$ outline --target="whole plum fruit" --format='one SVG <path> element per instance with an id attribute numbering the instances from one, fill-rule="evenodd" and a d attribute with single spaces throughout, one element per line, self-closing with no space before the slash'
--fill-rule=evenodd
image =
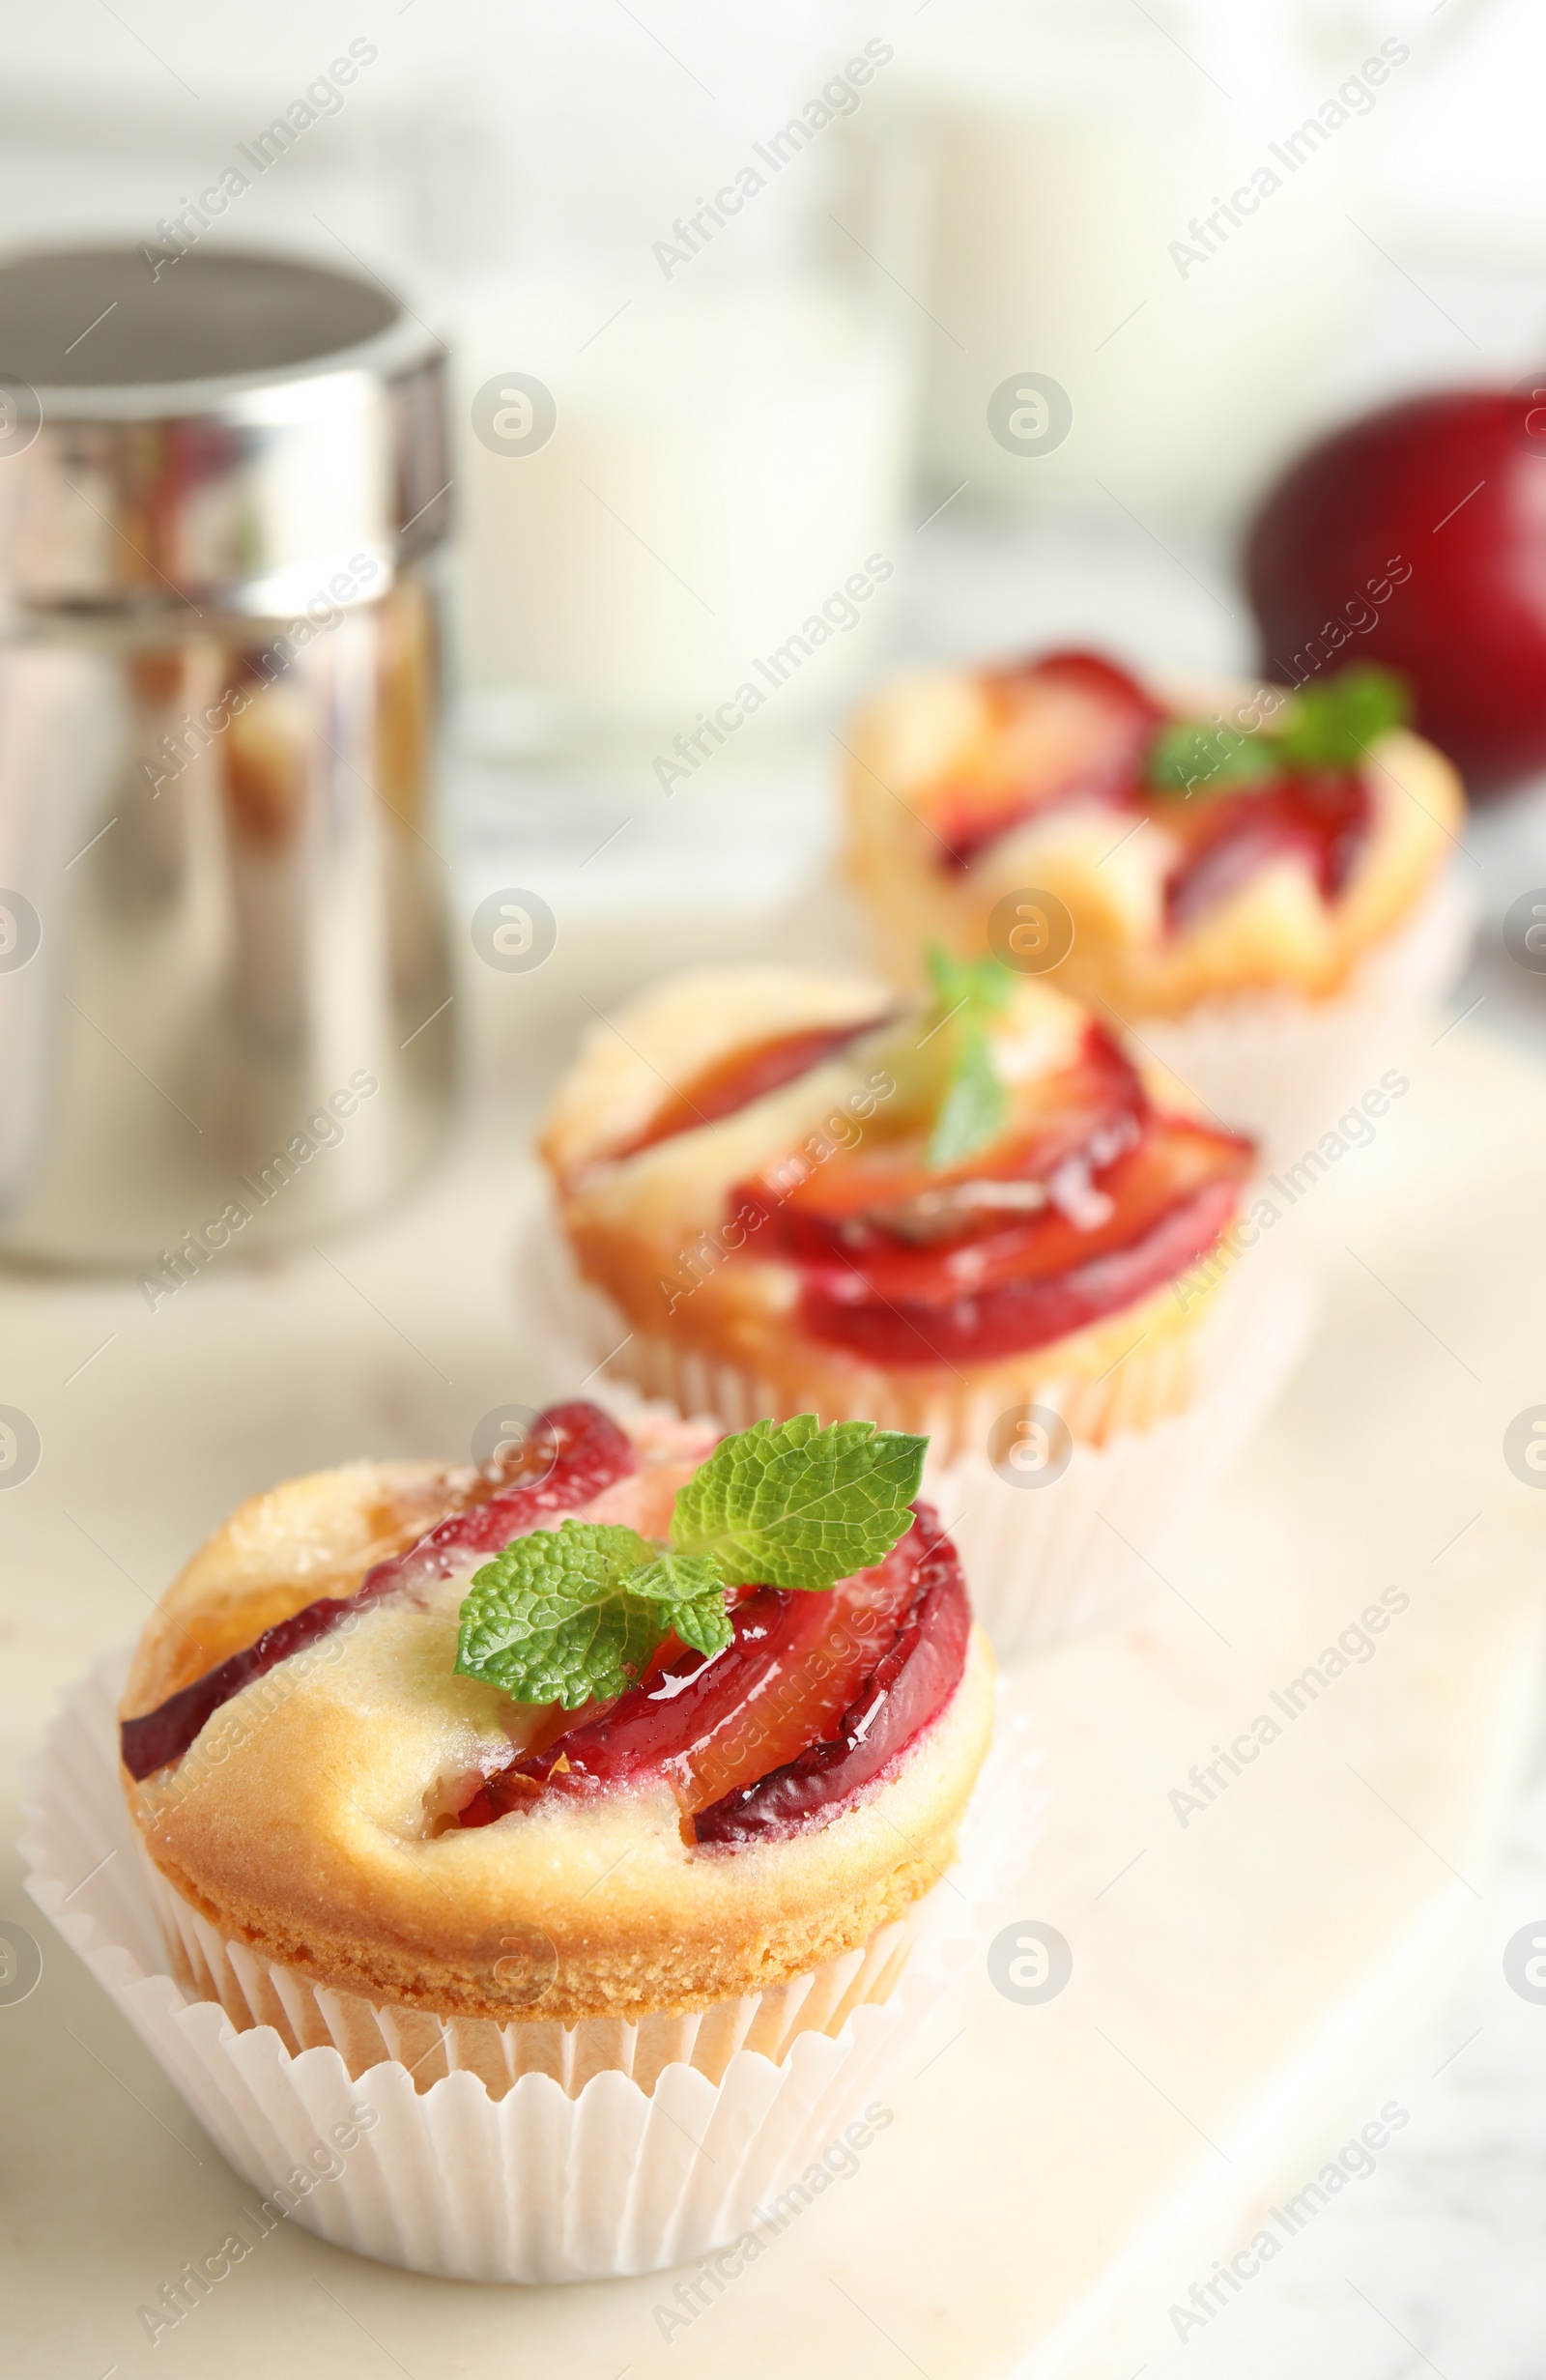
<path id="1" fill-rule="evenodd" d="M 1401 671 L 1414 690 L 1417 726 L 1454 760 L 1473 792 L 1496 791 L 1546 766 L 1546 373 L 1545 369 L 1508 390 L 1480 388 L 1419 394 L 1358 418 L 1306 450 L 1269 492 L 1246 535 L 1244 575 L 1261 636 L 1260 665 L 1265 675 L 1290 684 L 1357 656 Z"/>

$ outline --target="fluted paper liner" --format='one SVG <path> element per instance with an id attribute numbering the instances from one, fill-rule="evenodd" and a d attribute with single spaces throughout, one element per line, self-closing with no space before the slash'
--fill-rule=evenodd
<path id="1" fill-rule="evenodd" d="M 1393 1062 L 1410 1020 L 1445 996 L 1465 966 L 1475 920 L 1475 904 L 1452 875 L 1441 879 L 1400 932 L 1368 953 L 1340 993 L 1319 1001 L 1287 990 L 1243 992 L 1203 1002 L 1182 1018 L 1136 1016 L 1130 1020 L 1133 1038 L 1202 1100 L 1221 1123 L 1255 1134 L 1266 1170 L 1296 1163 L 1361 1095 L 1378 1087 L 1380 1074 Z"/>
<path id="2" fill-rule="evenodd" d="M 746 2233 L 822 2156 L 872 2095 L 877 2077 L 990 1934 L 996 1897 L 1017 1878 L 1042 1828 L 1035 1753 L 1022 1727 L 1000 1732 L 963 1824 L 957 1865 L 906 1920 L 794 1985 L 692 2018 L 600 2027 L 460 2025 L 312 1988 L 222 1940 L 158 1880 L 154 1891 L 118 1779 L 116 1706 L 129 1653 L 108 1655 L 68 1695 L 27 1781 L 24 1851 L 32 1899 L 98 1976 L 232 2165 L 274 2206 L 331 2243 L 386 2262 L 464 2280 L 549 2282 L 650 2272 L 699 2256 Z M 528 2030 L 547 2046 L 460 2039 Z M 157 1899 L 170 1904 L 171 1955 L 158 1921 Z M 197 1992 L 172 1971 L 185 1961 Z"/>
<path id="3" fill-rule="evenodd" d="M 1193 1330 L 1171 1335 L 1121 1364 L 1130 1386 L 1092 1413 L 1088 1383 L 1049 1380 L 1034 1391 L 1036 1406 L 1064 1418 L 1074 1445 L 1063 1474 L 1039 1487 L 1013 1483 L 988 1459 L 989 1433 L 1014 1401 L 941 1380 L 935 1407 L 865 1398 L 854 1416 L 929 1435 L 932 1447 L 923 1485 L 960 1552 L 974 1613 L 1002 1655 L 1037 1650 L 1109 1623 L 1155 1576 L 1165 1541 L 1262 1419 L 1307 1346 L 1317 1310 L 1313 1275 L 1295 1249 L 1265 1237 L 1239 1256 Z M 533 1227 L 525 1252 L 523 1298 L 595 1387 L 594 1367 L 628 1384 L 602 1392 L 626 1419 L 634 1391 L 668 1399 L 685 1419 L 711 1418 L 731 1430 L 805 1409 L 796 1393 L 665 1337 L 632 1333 L 609 1299 L 581 1279 L 558 1231 L 545 1219 Z"/>
<path id="4" fill-rule="evenodd" d="M 1265 1240 L 1237 1259 L 1237 1271 L 1217 1293 L 1197 1333 L 1195 1396 L 1185 1408 L 1094 1445 L 1076 1433 L 1066 1470 L 1044 1485 L 1017 1484 L 994 1467 L 984 1446 L 926 1469 L 924 1491 L 936 1505 L 960 1553 L 975 1614 L 1001 1653 L 1035 1651 L 1109 1623 L 1157 1580 L 1167 1540 L 1248 1438 L 1291 1375 L 1308 1342 L 1317 1310 L 1314 1278 L 1295 1250 Z M 1037 1400 L 1057 1409 L 1055 1393 Z"/>
<path id="5" fill-rule="evenodd" d="M 564 2023 L 531 2015 L 504 2023 L 377 2004 L 362 1995 L 317 1985 L 300 1971 L 256 1957 L 246 1945 L 225 1938 L 169 1884 L 141 1846 L 136 1846 L 177 1979 L 200 1998 L 218 2000 L 239 2029 L 269 2023 L 292 2053 L 331 2044 L 355 2077 L 388 2057 L 406 2065 L 421 2091 L 451 2071 L 475 2073 L 496 2100 L 529 2074 L 547 2075 L 575 2098 L 593 2075 L 614 2070 L 631 2077 L 647 2095 L 669 2064 L 685 2064 L 718 2084 L 737 2050 L 750 2048 L 778 2063 L 804 2030 L 837 2034 L 854 2007 L 890 1996 L 924 1919 L 925 1901 L 854 1949 L 786 1984 L 685 2016 L 651 2016 L 638 2022 L 603 2017 Z"/>

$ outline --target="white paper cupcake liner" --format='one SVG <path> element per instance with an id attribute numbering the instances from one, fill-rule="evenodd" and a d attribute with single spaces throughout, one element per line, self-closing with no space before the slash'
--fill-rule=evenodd
<path id="1" fill-rule="evenodd" d="M 998 1900 L 1022 1871 L 1043 1826 L 1036 1753 L 1022 1725 L 1000 1730 L 962 1828 L 958 1862 L 909 1923 L 812 1978 L 807 1993 L 827 1993 L 837 2030 L 787 2025 L 780 2049 L 752 2047 L 757 2015 L 738 2048 L 706 2047 L 721 2011 L 689 2021 L 688 2056 L 660 2063 L 648 2083 L 613 2066 L 580 2082 L 574 2051 L 566 2075 L 502 2066 L 497 2090 L 455 2057 L 444 2028 L 431 2054 L 447 2064 L 427 2089 L 390 2044 L 415 2054 L 399 2016 L 370 2010 L 379 2043 L 370 2042 L 349 1994 L 308 1993 L 329 2036 L 296 2050 L 277 2022 L 254 2022 L 249 1989 L 263 1998 L 259 1963 L 226 1951 L 209 1929 L 174 1927 L 181 1956 L 210 1958 L 212 1942 L 248 2022 L 175 1981 L 118 1773 L 116 1706 L 129 1652 L 108 1655 L 67 1697 L 27 1780 L 24 1850 L 30 1896 L 96 1974 L 232 2165 L 257 2192 L 260 2227 L 281 2215 L 352 2251 L 450 2279 L 544 2283 L 643 2273 L 689 2260 L 774 2224 L 785 2193 L 824 2187 L 815 2170 L 873 2096 L 878 2076 L 991 1933 Z M 903 1951 L 911 1943 L 905 1975 L 885 1997 L 854 2001 L 854 1981 Z M 691 2060 L 701 2040 L 718 2079 Z"/>
<path id="2" fill-rule="evenodd" d="M 818 1380 L 797 1367 L 784 1381 L 705 1354 L 682 1338 L 633 1328 L 609 1296 L 582 1277 L 556 1216 L 543 1211 L 531 1221 L 518 1258 L 521 1305 L 538 1333 L 585 1372 L 582 1387 L 589 1394 L 598 1379 L 659 1409 L 737 1431 L 763 1418 L 782 1419 L 803 1411 L 819 1410 L 825 1421 L 863 1418 L 881 1427 L 925 1433 L 942 1456 L 968 1450 L 983 1438 L 1010 1400 L 1002 1384 L 964 1386 L 959 1375 L 886 1369 L 875 1365 L 830 1366 Z M 1059 1380 L 1044 1374 L 1035 1392 L 1094 1442 L 1124 1428 L 1138 1428 L 1188 1404 L 1195 1390 L 1194 1333 L 1170 1333 L 1151 1347 L 1143 1362 L 1114 1366 L 1098 1381 L 1073 1371 Z"/>
<path id="3" fill-rule="evenodd" d="M 1042 1485 L 1016 1484 L 989 1459 L 989 1434 L 1017 1406 L 1002 1394 L 952 1400 L 935 1421 L 912 1400 L 892 1410 L 882 1394 L 854 1403 L 854 1413 L 882 1426 L 923 1430 L 944 1453 L 930 1456 L 923 1485 L 960 1550 L 974 1612 L 1002 1656 L 1041 1649 L 1109 1623 L 1158 1576 L 1155 1563 L 1168 1538 L 1254 1429 L 1304 1353 L 1316 1320 L 1317 1293 L 1313 1273 L 1295 1249 L 1266 1237 L 1239 1257 L 1194 1330 L 1173 1340 L 1168 1361 L 1131 1368 L 1133 1393 L 1125 1401 L 1101 1397 L 1099 1426 L 1091 1425 L 1088 1383 L 1051 1380 L 1035 1391 L 1035 1410 L 1064 1419 L 1073 1447 L 1065 1468 Z M 666 1338 L 632 1332 L 607 1297 L 581 1279 L 557 1226 L 545 1218 L 532 1226 L 522 1264 L 524 1306 L 588 1375 L 587 1387 L 625 1416 L 641 1397 L 665 1400 L 685 1418 L 716 1419 L 729 1430 L 802 1409 L 786 1389 Z"/>
<path id="4" fill-rule="evenodd" d="M 1159 1583 L 1166 1542 L 1248 1438 L 1298 1364 L 1314 1328 L 1318 1301 L 1313 1275 L 1294 1250 L 1266 1240 L 1241 1257 L 1197 1332 L 1196 1391 L 1189 1405 L 1140 1429 L 1122 1429 L 1098 1446 L 1074 1433 L 1065 1468 L 1042 1484 L 1018 1483 L 1011 1467 L 996 1469 L 986 1445 L 926 1469 L 923 1492 L 935 1504 L 960 1553 L 975 1615 L 1003 1655 L 1036 1651 L 1107 1624 Z"/>
<path id="5" fill-rule="evenodd" d="M 1441 879 L 1401 932 L 1367 956 L 1340 993 L 1320 1002 L 1285 991 L 1245 993 L 1203 1002 L 1182 1018 L 1135 1017 L 1129 1028 L 1135 1042 L 1160 1061 L 1224 1123 L 1256 1135 L 1265 1170 L 1296 1161 L 1365 1093 L 1379 1088 L 1380 1075 L 1399 1054 L 1402 1036 L 1413 1018 L 1441 1000 L 1464 969 L 1475 922 L 1475 904 L 1451 873 Z"/>
<path id="6" fill-rule="evenodd" d="M 597 2073 L 616 2071 L 630 2077 L 647 2096 L 670 2064 L 687 2065 L 718 2084 L 737 2050 L 748 2048 L 778 2063 L 801 2032 L 815 2030 L 836 2036 L 855 2007 L 891 1996 L 927 1917 L 927 1899 L 860 1946 L 787 1984 L 684 2016 L 652 2016 L 638 2022 L 599 2018 L 566 2023 L 530 2017 L 503 2024 L 375 2003 L 362 1995 L 317 1985 L 299 1971 L 259 1958 L 247 1946 L 225 1938 L 169 1884 L 140 1845 L 141 1865 L 178 1979 L 201 1998 L 217 2000 L 240 2030 L 269 2023 L 293 2054 L 330 2044 L 355 2077 L 389 2058 L 405 2065 L 422 2092 L 449 2072 L 474 2073 L 494 2099 L 501 2098 L 529 2074 L 549 2076 L 573 2099 Z"/>

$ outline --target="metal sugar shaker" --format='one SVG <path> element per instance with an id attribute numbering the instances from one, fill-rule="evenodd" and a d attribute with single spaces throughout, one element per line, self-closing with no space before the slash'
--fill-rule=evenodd
<path id="1" fill-rule="evenodd" d="M 441 643 L 437 556 L 449 523 L 443 348 L 394 299 L 365 282 L 280 256 L 102 248 L 0 258 L 0 1253 L 136 1267 L 153 1307 L 220 1256 L 319 1232 L 384 1200 L 443 1146 L 456 1079 L 446 857 L 435 812 Z"/>

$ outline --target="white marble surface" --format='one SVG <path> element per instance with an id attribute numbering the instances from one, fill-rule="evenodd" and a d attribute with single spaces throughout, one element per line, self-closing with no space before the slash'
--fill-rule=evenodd
<path id="1" fill-rule="evenodd" d="M 1505 1857 L 1487 1900 L 1482 1954 L 1464 1998 L 1391 2084 L 1412 2112 L 1412 2123 L 1379 2159 L 1376 2173 L 1344 2192 L 1267 2272 L 1186 2342 L 1162 2347 L 1148 2365 L 1149 2379 L 1269 2380 L 1397 2380 L 1434 2369 L 1449 2380 L 1537 2380 L 1546 2327 L 1546 2008 L 1520 2000 L 1503 1980 L 1501 1948 L 1522 1925 L 1546 1918 L 1546 1740 L 1538 1740 L 1530 1791 L 1513 1815 Z"/>

